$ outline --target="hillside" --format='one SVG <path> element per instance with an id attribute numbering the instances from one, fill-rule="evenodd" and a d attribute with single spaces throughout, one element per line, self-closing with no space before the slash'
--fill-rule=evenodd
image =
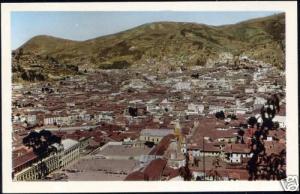
<path id="1" fill-rule="evenodd" d="M 158 22 L 142 25 L 132 29 L 115 34 L 96 38 L 84 41 L 74 41 L 56 38 L 49 36 L 40 36 L 34 37 L 19 48 L 13 52 L 13 62 L 14 80 L 23 79 L 29 76 L 29 71 L 35 76 L 29 80 L 42 80 L 47 78 L 52 75 L 65 75 L 78 73 L 78 66 L 86 64 L 91 68 L 97 69 L 126 68 L 153 68 L 170 67 L 180 65 L 204 65 L 209 62 L 216 60 L 221 52 L 229 52 L 235 55 L 245 54 L 252 57 L 266 62 L 271 63 L 280 68 L 284 68 L 285 54 L 285 19 L 284 14 L 279 14 L 271 16 L 247 21 L 232 25 L 218 26 L 211 26 L 193 23 L 171 22 Z"/>

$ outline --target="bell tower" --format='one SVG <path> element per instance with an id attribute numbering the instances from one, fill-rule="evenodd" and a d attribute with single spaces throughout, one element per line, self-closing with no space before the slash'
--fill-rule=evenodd
<path id="1" fill-rule="evenodd" d="M 183 140 L 182 135 L 181 128 L 179 120 L 177 120 L 175 125 L 174 134 L 177 139 L 177 148 L 179 152 L 181 149 L 182 142 Z"/>

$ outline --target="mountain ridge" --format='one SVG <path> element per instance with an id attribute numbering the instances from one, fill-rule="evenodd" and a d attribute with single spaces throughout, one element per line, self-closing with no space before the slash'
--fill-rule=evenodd
<path id="1" fill-rule="evenodd" d="M 229 25 L 213 26 L 188 22 L 172 22 L 168 21 L 148 23 L 126 30 L 113 34 L 98 37 L 82 41 L 76 41 L 45 35 L 35 36 L 13 52 L 13 65 L 21 67 L 20 69 L 29 68 L 33 65 L 40 73 L 46 75 L 50 72 L 56 74 L 54 68 L 62 69 L 68 73 L 71 69 L 63 69 L 66 67 L 72 67 L 76 73 L 78 66 L 87 65 L 96 69 L 105 69 L 139 67 L 143 63 L 145 67 L 174 66 L 183 65 L 187 66 L 200 65 L 204 65 L 218 58 L 220 53 L 224 52 L 228 52 L 234 55 L 247 55 L 255 59 L 261 60 L 274 65 L 280 68 L 284 68 L 285 64 L 285 15 L 282 13 L 262 18 L 258 18 Z M 43 69 L 37 68 L 35 64 L 42 64 Z M 17 69 L 15 79 L 21 76 Z"/>

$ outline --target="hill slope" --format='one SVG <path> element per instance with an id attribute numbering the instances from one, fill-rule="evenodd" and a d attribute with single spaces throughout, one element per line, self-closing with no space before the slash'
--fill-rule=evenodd
<path id="1" fill-rule="evenodd" d="M 26 78 L 25 72 L 34 70 L 36 74 L 42 74 L 41 80 L 46 79 L 49 74 L 57 75 L 74 74 L 78 72 L 78 66 L 85 64 L 92 68 L 119 68 L 140 67 L 144 65 L 145 67 L 156 66 L 196 65 L 204 65 L 209 61 L 218 58 L 219 54 L 223 52 L 229 52 L 235 55 L 245 54 L 252 57 L 275 65 L 284 69 L 285 53 L 285 18 L 284 14 L 279 14 L 271 16 L 247 21 L 232 25 L 218 26 L 211 26 L 193 23 L 171 22 L 158 22 L 142 25 L 132 29 L 115 34 L 96 38 L 84 41 L 74 41 L 56 38 L 49 36 L 37 36 L 28 41 L 13 53 L 13 68 L 16 79 L 23 74 L 23 78 Z"/>

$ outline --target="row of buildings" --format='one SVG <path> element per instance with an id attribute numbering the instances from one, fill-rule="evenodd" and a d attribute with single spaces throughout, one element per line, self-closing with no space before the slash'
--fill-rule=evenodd
<path id="1" fill-rule="evenodd" d="M 50 153 L 46 158 L 40 158 L 31 150 L 15 160 L 13 160 L 13 171 L 12 175 L 14 180 L 19 181 L 31 181 L 38 180 L 52 172 L 65 166 L 72 162 L 80 157 L 80 142 L 72 139 L 63 139 L 60 145 L 56 143 L 51 146 L 55 147 L 55 151 Z"/>
<path id="2" fill-rule="evenodd" d="M 179 179 L 179 170 L 188 165 L 193 173 L 193 179 L 208 177 L 212 177 L 214 168 L 225 179 L 245 179 L 247 173 L 245 165 L 252 156 L 249 144 L 254 129 L 249 128 L 246 121 L 249 117 L 257 115 L 258 122 L 262 122 L 259 117 L 260 109 L 266 102 L 269 94 L 277 93 L 280 97 L 281 112 L 274 118 L 279 124 L 279 129 L 269 134 L 266 143 L 269 150 L 277 151 L 285 147 L 285 84 L 284 73 L 268 64 L 247 60 L 243 62 L 247 68 L 237 68 L 232 65 L 224 63 L 219 63 L 211 67 L 206 66 L 181 70 L 173 72 L 157 73 L 146 70 L 140 71 L 136 69 L 108 70 L 93 72 L 88 71 L 80 76 L 70 76 L 57 81 L 31 83 L 27 85 L 13 84 L 13 146 L 14 164 L 19 164 L 23 160 L 27 161 L 27 152 L 22 151 L 22 139 L 32 130 L 48 129 L 66 139 L 77 141 L 79 149 L 88 148 L 91 153 L 84 151 L 85 159 L 90 158 L 93 165 L 93 151 L 97 152 L 101 149 L 110 148 L 115 143 L 119 144 L 121 151 L 125 145 L 129 149 L 135 150 L 144 149 L 149 150 L 133 156 L 110 157 L 98 155 L 96 159 L 102 162 L 126 160 L 130 169 L 126 169 L 126 173 L 132 170 L 137 176 L 150 180 L 159 178 L 164 180 Z M 77 165 L 81 160 L 82 156 L 69 157 L 69 151 L 59 151 L 48 157 L 52 166 L 48 172 L 70 166 L 69 161 L 74 161 Z M 31 153 L 33 162 L 26 167 L 14 172 L 16 179 L 21 180 L 19 175 L 39 160 Z M 152 170 L 156 167 L 161 170 L 156 178 L 150 178 Z M 225 120 L 215 118 L 215 114 L 220 111 L 225 112 Z M 121 169 L 117 179 L 124 178 Z M 48 166 L 48 159 L 43 159 Z M 212 163 L 220 163 L 215 167 Z M 230 170 L 236 174 L 229 174 Z M 89 177 L 87 170 L 85 176 Z M 244 136 L 239 132 L 244 131 Z M 111 152 L 116 150 L 112 147 Z M 135 168 L 131 169 L 133 164 Z"/>

